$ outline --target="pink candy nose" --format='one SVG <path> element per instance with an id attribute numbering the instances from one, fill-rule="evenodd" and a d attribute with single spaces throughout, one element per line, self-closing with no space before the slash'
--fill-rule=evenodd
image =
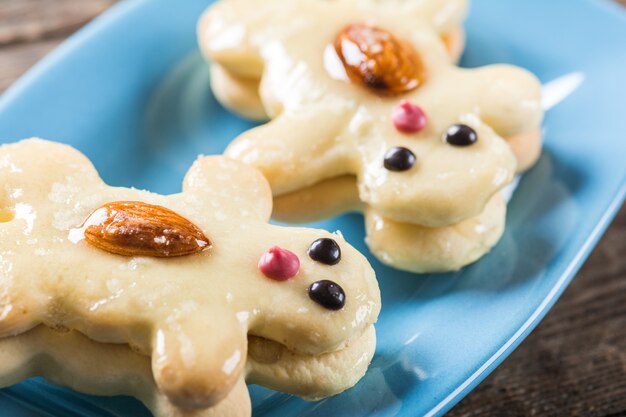
<path id="1" fill-rule="evenodd" d="M 275 246 L 262 255 L 258 263 L 259 270 L 266 276 L 272 279 L 282 281 L 295 277 L 299 271 L 300 263 L 298 256 L 291 251 Z"/>
<path id="2" fill-rule="evenodd" d="M 400 131 L 404 133 L 416 133 L 424 129 L 427 123 L 427 117 L 423 110 L 419 106 L 407 101 L 403 101 L 394 108 L 392 115 L 394 126 Z"/>

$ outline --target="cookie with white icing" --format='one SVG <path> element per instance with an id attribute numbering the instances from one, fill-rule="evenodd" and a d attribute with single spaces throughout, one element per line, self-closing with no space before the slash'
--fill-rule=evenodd
<path id="1" fill-rule="evenodd" d="M 441 39 L 428 22 L 396 13 L 385 14 L 357 8 L 347 2 L 324 2 L 304 0 L 291 7 L 281 7 L 279 2 L 270 0 L 250 11 L 245 9 L 246 0 L 224 0 L 207 11 L 200 24 L 200 42 L 206 55 L 221 66 L 238 75 L 243 67 L 263 74 L 260 86 L 261 103 L 273 120 L 265 125 L 244 133 L 229 146 L 225 154 L 259 168 L 268 179 L 276 199 L 297 196 L 325 182 L 332 183 L 346 177 L 353 177 L 360 205 L 341 199 L 339 206 L 357 206 L 379 219 L 439 230 L 441 235 L 463 222 L 485 218 L 485 208 L 496 193 L 511 181 L 521 165 L 506 138 L 530 139 L 535 145 L 516 149 L 535 149 L 535 156 L 523 163 L 529 166 L 540 150 L 538 130 L 543 116 L 540 83 L 530 72 L 508 65 L 497 65 L 463 70 L 452 63 Z M 504 226 L 505 205 L 498 205 L 490 219 L 489 238 L 477 233 L 463 263 L 456 258 L 447 266 L 443 253 L 437 269 L 417 259 L 414 264 L 389 262 L 395 266 L 414 271 L 447 270 L 456 269 L 487 252 L 499 238 Z M 374 242 L 379 229 L 370 227 L 368 241 Z M 273 16 L 272 25 L 267 25 L 255 16 Z M 327 205 L 321 204 L 320 211 L 333 212 Z M 309 215 L 315 210 L 316 204 L 308 206 Z M 416 248 L 428 243 L 418 242 Z"/>
<path id="2" fill-rule="evenodd" d="M 249 335 L 273 342 L 302 361 L 322 357 L 346 359 L 332 371 L 362 376 L 375 347 L 369 334 L 380 310 L 380 296 L 374 273 L 366 259 L 340 237 L 320 230 L 279 227 L 267 224 L 272 208 L 271 191 L 264 177 L 253 168 L 224 157 L 199 158 L 185 177 L 182 194 L 164 196 L 134 189 L 110 187 L 103 182 L 87 158 L 69 147 L 37 139 L 0 147 L 0 212 L 6 213 L 0 226 L 0 338 L 18 335 L 40 324 L 51 328 L 77 330 L 96 342 L 129 344 L 137 353 L 151 357 L 154 378 L 160 391 L 177 407 L 202 409 L 217 404 L 227 396 L 245 373 Z M 345 375 L 317 388 L 304 380 L 300 395 L 314 397 L 341 392 L 357 381 Z M 366 349 L 358 364 L 349 362 L 355 344 Z M 275 362 L 277 367 L 288 366 L 284 360 Z M 271 381 L 271 374 L 258 372 Z"/>
<path id="3" fill-rule="evenodd" d="M 172 404 L 158 389 L 153 379 L 150 358 L 134 352 L 126 345 L 97 343 L 75 331 L 59 333 L 44 326 L 39 326 L 17 336 L 0 339 L 0 387 L 7 387 L 32 377 L 43 377 L 50 382 L 68 387 L 82 393 L 101 396 L 132 396 L 143 402 L 155 417 L 251 417 L 251 407 L 249 395 L 242 377 L 225 398 L 212 408 L 193 410 L 185 410 Z"/>
<path id="4" fill-rule="evenodd" d="M 389 1 L 371 0 L 334 0 L 345 7 L 371 14 L 393 16 L 402 15 L 404 18 L 427 22 L 439 35 L 446 47 L 451 60 L 455 62 L 459 60 L 465 45 L 465 35 L 461 25 L 466 13 L 468 0 L 393 0 Z M 254 56 L 256 52 L 248 51 L 240 55 L 248 58 L 238 58 L 232 61 L 224 62 L 217 60 L 211 67 L 211 82 L 214 95 L 224 106 L 248 119 L 257 120 L 267 120 L 268 116 L 259 95 L 260 80 L 263 74 L 263 65 L 258 63 L 259 58 Z M 246 13 L 246 18 L 281 31 L 286 15 L 298 13 L 292 10 L 297 4 L 279 4 L 281 11 L 267 13 L 263 11 L 256 13 L 257 7 L 253 0 L 240 0 L 235 4 L 219 4 L 201 20 L 198 28 L 201 48 L 208 45 L 204 42 L 207 30 L 213 33 L 218 43 L 238 44 L 243 45 L 252 41 L 246 38 L 252 35 L 232 20 L 236 17 Z"/>

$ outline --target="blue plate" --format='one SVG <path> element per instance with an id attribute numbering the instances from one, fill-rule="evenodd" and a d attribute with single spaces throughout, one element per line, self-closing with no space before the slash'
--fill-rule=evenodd
<path id="1" fill-rule="evenodd" d="M 354 390 L 316 404 L 251 386 L 255 416 L 393 416 L 442 415 L 492 371 L 526 337 L 561 294 L 618 209 L 626 193 L 626 143 L 623 124 L 626 119 L 624 69 L 626 65 L 626 15 L 611 3 L 599 0 L 475 0 L 467 26 L 469 39 L 464 65 L 473 66 L 505 61 L 528 68 L 546 82 L 562 78 L 551 86 L 553 93 L 571 94 L 549 112 L 545 123 L 546 150 L 538 166 L 524 177 L 510 205 L 507 231 L 499 245 L 480 262 L 453 275 L 417 276 L 388 269 L 372 258 L 382 289 L 384 307 L 378 324 L 379 346 L 370 370 Z M 35 135 L 68 143 L 88 154 L 109 184 L 147 188 L 160 193 L 176 193 L 186 170 L 198 153 L 219 153 L 234 136 L 252 126 L 223 110 L 209 93 L 208 70 L 195 49 L 195 21 L 210 1 L 127 0 L 115 7 L 64 44 L 18 82 L 0 100 L 0 141 L 8 142 Z M 0 392 L 2 416 L 149 416 L 142 406 L 129 398 L 97 398 L 80 395 L 35 379 Z M 341 229 L 349 241 L 366 253 L 361 216 L 349 215 L 316 224 L 330 230 Z"/>

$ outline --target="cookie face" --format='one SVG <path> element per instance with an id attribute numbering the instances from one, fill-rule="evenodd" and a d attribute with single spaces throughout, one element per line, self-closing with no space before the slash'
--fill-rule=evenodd
<path id="1" fill-rule="evenodd" d="M 342 350 L 352 340 L 356 340 L 375 323 L 381 303 L 374 273 L 365 259 L 339 236 L 312 229 L 282 228 L 266 224 L 272 207 L 270 190 L 264 178 L 254 169 L 223 157 L 200 158 L 189 171 L 180 194 L 163 196 L 133 189 L 108 187 L 98 176 L 92 165 L 81 154 L 66 146 L 36 139 L 0 147 L 1 211 L 10 215 L 0 226 L 0 338 L 20 334 L 40 324 L 57 329 L 75 329 L 96 342 L 129 344 L 135 351 L 152 358 L 152 370 L 159 389 L 177 406 L 202 409 L 217 403 L 227 395 L 243 374 L 249 334 L 275 342 L 296 355 L 315 356 Z M 293 253 L 299 263 L 295 277 L 279 280 L 267 275 L 261 262 L 274 246 Z M 309 287 L 322 280 L 331 280 L 341 287 L 345 297 L 342 309 L 333 310 L 309 297 Z M 341 260 L 333 266 L 309 258 L 309 245 L 321 238 L 333 239 L 341 248 Z"/>
<path id="2" fill-rule="evenodd" d="M 325 180 L 350 175 L 356 176 L 360 200 L 368 207 L 390 220 L 430 227 L 449 226 L 479 215 L 493 195 L 514 177 L 517 160 L 504 138 L 535 129 L 541 121 L 540 86 L 534 76 L 519 68 L 503 65 L 464 70 L 453 65 L 439 36 L 424 18 L 398 12 L 378 13 L 358 2 L 325 2 L 306 0 L 290 7 L 276 1 L 268 1 L 250 11 L 244 0 L 224 0 L 208 11 L 200 25 L 200 41 L 206 55 L 232 74 L 244 77 L 248 75 L 239 67 L 263 71 L 260 86 L 261 101 L 272 121 L 239 137 L 227 150 L 228 155 L 259 168 L 269 180 L 275 196 L 296 192 Z M 259 16 L 271 17 L 273 24 L 268 26 Z M 467 141 L 467 132 L 472 132 L 473 140 Z M 427 3 L 406 1 L 405 5 Z M 462 127 L 456 135 L 449 132 Z M 234 33 L 246 34 L 235 38 Z"/>

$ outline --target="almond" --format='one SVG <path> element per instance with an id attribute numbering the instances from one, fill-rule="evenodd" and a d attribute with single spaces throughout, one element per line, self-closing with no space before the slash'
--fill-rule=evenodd
<path id="1" fill-rule="evenodd" d="M 188 255 L 199 252 L 210 247 L 210 241 L 198 227 L 188 220 L 174 212 L 164 207 L 140 202 L 126 201 L 108 203 L 94 210 L 87 218 L 81 227 L 85 240 L 92 245 L 102 250 L 115 254 L 126 256 L 173 257 Z"/>
<path id="2" fill-rule="evenodd" d="M 424 81 L 425 73 L 422 61 L 418 53 L 410 44 L 395 37 L 388 31 L 377 27 L 359 23 L 346 26 L 337 36 L 334 43 L 335 50 L 342 62 L 350 79 L 380 93 L 392 95 L 406 93 L 415 89 Z"/>

